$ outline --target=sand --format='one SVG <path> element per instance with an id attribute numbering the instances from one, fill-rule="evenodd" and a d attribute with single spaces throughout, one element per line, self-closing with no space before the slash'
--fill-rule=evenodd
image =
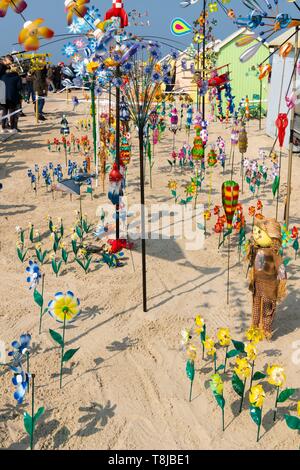
<path id="1" fill-rule="evenodd" d="M 226 278 L 227 256 L 226 247 L 217 252 L 218 236 L 213 233 L 214 215 L 208 223 L 204 249 L 186 252 L 184 240 L 147 240 L 147 259 L 148 313 L 143 313 L 141 301 L 141 259 L 139 242 L 131 254 L 126 250 L 126 266 L 117 270 L 92 262 L 90 273 L 86 276 L 79 266 L 73 262 L 63 269 L 58 279 L 53 275 L 49 263 L 44 266 L 46 303 L 59 291 L 71 290 L 81 299 L 82 313 L 66 331 L 67 347 L 81 347 L 77 354 L 66 366 L 62 391 L 58 383 L 59 351 L 49 335 L 49 328 L 58 329 L 59 325 L 48 314 L 44 318 L 42 335 L 38 334 L 38 309 L 26 284 L 25 267 L 16 257 L 16 225 L 26 228 L 32 223 L 40 230 L 45 248 L 50 247 L 46 216 L 63 217 L 68 235 L 79 201 L 57 193 L 54 201 L 42 186 L 36 196 L 31 190 L 26 170 L 38 163 L 41 167 L 51 161 L 64 163 L 64 154 L 48 153 L 47 138 L 59 137 L 61 112 L 66 111 L 72 129 L 77 119 L 85 115 L 87 106 L 83 104 L 73 113 L 71 103 L 51 102 L 46 105 L 47 121 L 37 126 L 30 106 L 25 109 L 27 116 L 19 121 L 23 133 L 0 144 L 0 178 L 4 185 L 0 205 L 0 276 L 0 339 L 9 351 L 10 342 L 26 331 L 31 333 L 34 344 L 30 370 L 36 374 L 36 406 L 44 406 L 46 411 L 36 430 L 36 449 L 294 449 L 299 447 L 299 434 L 286 427 L 283 417 L 287 410 L 294 414 L 299 395 L 280 407 L 278 421 L 273 425 L 271 410 L 275 399 L 274 389 L 266 385 L 267 394 L 260 442 L 256 444 L 256 427 L 249 416 L 247 397 L 242 414 L 238 414 L 239 401 L 230 384 L 230 373 L 225 380 L 225 433 L 221 429 L 221 412 L 209 389 L 208 381 L 212 371 L 212 362 L 207 359 L 197 361 L 192 403 L 188 402 L 189 383 L 185 373 L 185 355 L 180 349 L 180 330 L 192 326 L 195 315 L 200 314 L 205 318 L 209 335 L 215 337 L 218 327 L 228 326 L 234 338 L 242 340 L 251 320 L 251 296 L 247 287 L 245 264 L 238 263 L 236 244 L 232 250 L 230 304 L 226 305 Z M 266 363 L 281 363 L 286 369 L 288 386 L 299 387 L 299 334 L 300 328 L 298 286 L 299 260 L 293 260 L 288 267 L 288 296 L 278 309 L 273 341 L 260 343 L 256 370 L 264 370 Z M 25 410 L 30 411 L 30 394 L 19 407 L 13 398 L 12 374 L 3 365 L 0 369 L 0 447 L 6 449 L 27 449 L 29 442 L 23 428 L 22 415 Z M 171 135 L 168 130 L 161 145 L 157 146 L 153 176 L 153 190 L 149 188 L 147 163 L 146 203 L 173 202 L 166 184 L 173 177 L 180 183 L 189 181 L 191 172 L 170 171 L 168 160 L 171 150 Z M 134 139 L 133 157 L 128 171 L 128 195 L 130 202 L 139 202 L 139 169 L 136 143 Z M 271 147 L 272 140 L 259 131 L 257 121 L 247 127 L 249 138 L 248 158 L 257 157 L 259 147 Z M 89 195 L 84 196 L 83 210 L 94 224 L 98 223 L 97 209 L 107 202 L 107 197 L 98 187 L 92 201 Z M 293 188 L 291 208 L 291 224 L 299 225 L 298 204 L 300 193 L 297 177 L 300 173 L 300 159 L 295 155 L 293 170 Z M 219 167 L 213 171 L 212 207 L 221 203 L 220 190 L 222 181 L 228 179 L 229 171 L 223 176 Z M 214 142 L 218 135 L 225 137 L 229 152 L 230 128 L 214 122 L 209 129 L 209 142 Z M 262 196 L 265 215 L 275 216 L 275 209 L 269 184 Z M 248 207 L 257 200 L 247 188 L 241 198 L 249 224 Z M 208 204 L 207 185 L 197 201 Z M 283 183 L 286 182 L 287 158 L 283 156 Z M 239 155 L 234 178 L 240 182 Z M 177 142 L 184 142 L 184 131 L 177 133 Z M 279 206 L 279 217 L 283 217 L 283 203 Z M 219 350 L 219 361 L 225 351 Z"/>

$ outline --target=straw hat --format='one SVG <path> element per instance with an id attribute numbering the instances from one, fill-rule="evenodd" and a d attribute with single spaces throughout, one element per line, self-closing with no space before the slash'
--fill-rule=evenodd
<path id="1" fill-rule="evenodd" d="M 255 221 L 255 225 L 256 225 L 263 230 L 268 234 L 270 238 L 274 238 L 280 240 L 281 240 L 282 235 L 281 234 L 281 228 L 280 224 L 276 219 L 272 218 L 268 218 L 262 217 L 264 218 L 256 218 Z"/>

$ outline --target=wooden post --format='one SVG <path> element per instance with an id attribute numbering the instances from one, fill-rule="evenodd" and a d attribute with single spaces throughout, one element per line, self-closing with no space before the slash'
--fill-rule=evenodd
<path id="1" fill-rule="evenodd" d="M 36 120 L 36 124 L 38 124 L 39 120 L 39 114 L 38 110 L 39 96 L 37 92 L 36 91 L 35 98 L 35 107 L 36 105 L 35 112 Z"/>
<path id="2" fill-rule="evenodd" d="M 288 164 L 287 187 L 287 195 L 285 215 L 285 222 L 288 228 L 289 222 L 290 203 L 291 197 L 292 174 L 293 152 L 293 145 L 292 141 L 294 124 L 295 108 L 292 108 L 291 112 L 290 127 L 290 140 L 289 147 Z M 295 62 L 297 61 L 298 53 L 298 33 L 300 27 L 296 26 L 294 58 Z M 297 68 L 295 63 L 293 78 L 293 92 L 295 92 L 296 86 Z"/>

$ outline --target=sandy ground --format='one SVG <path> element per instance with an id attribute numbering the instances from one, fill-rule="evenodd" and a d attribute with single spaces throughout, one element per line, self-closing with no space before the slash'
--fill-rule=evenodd
<path id="1" fill-rule="evenodd" d="M 42 166 L 50 161 L 64 163 L 63 154 L 49 153 L 46 144 L 48 138 L 58 137 L 62 112 L 66 111 L 71 127 L 86 112 L 83 104 L 73 113 L 71 104 L 56 102 L 47 105 L 48 121 L 36 127 L 31 107 L 25 109 L 27 115 L 20 123 L 23 133 L 0 145 L 0 178 L 5 186 L 1 194 L 0 255 L 0 338 L 8 350 L 10 342 L 26 331 L 32 333 L 34 345 L 30 369 L 36 373 L 36 406 L 45 406 L 46 412 L 36 431 L 36 449 L 294 449 L 299 447 L 299 434 L 287 428 L 283 418 L 286 407 L 282 404 L 277 423 L 273 426 L 271 409 L 275 399 L 274 393 L 268 385 L 260 443 L 256 444 L 256 427 L 250 418 L 246 401 L 242 415 L 238 414 L 239 401 L 230 385 L 230 372 L 225 379 L 226 417 L 226 431 L 221 432 L 221 413 L 209 389 L 208 381 L 213 368 L 209 360 L 198 360 L 192 403 L 188 402 L 189 383 L 185 373 L 185 360 L 180 348 L 180 330 L 191 325 L 196 314 L 201 314 L 206 320 L 209 335 L 214 336 L 219 327 L 228 325 L 234 338 L 243 340 L 251 315 L 251 297 L 248 291 L 244 265 L 238 263 L 237 248 L 233 245 L 231 257 L 231 293 L 230 306 L 226 306 L 226 249 L 217 250 L 218 236 L 212 232 L 215 216 L 208 223 L 208 233 L 203 250 L 186 251 L 184 241 L 164 240 L 147 240 L 148 314 L 143 313 L 141 303 L 141 260 L 139 243 L 133 251 L 133 261 L 128 253 L 127 265 L 120 269 L 110 269 L 93 262 L 91 271 L 86 277 L 80 267 L 71 262 L 56 279 L 49 264 L 44 267 L 46 287 L 45 300 L 49 301 L 57 291 L 73 290 L 81 300 L 82 313 L 67 330 L 67 345 L 81 349 L 65 369 L 64 386 L 60 392 L 57 374 L 59 367 L 59 351 L 49 336 L 49 328 L 56 329 L 60 326 L 49 316 L 45 316 L 42 335 L 38 336 L 38 311 L 25 279 L 25 266 L 17 259 L 15 226 L 27 227 L 31 221 L 41 231 L 45 248 L 50 247 L 46 216 L 62 217 L 68 230 L 74 219 L 79 200 L 56 194 L 55 200 L 41 188 L 36 197 L 31 190 L 26 171 L 37 163 Z M 298 387 L 300 383 L 299 356 L 295 348 L 299 347 L 299 260 L 289 264 L 288 296 L 279 308 L 275 326 L 276 330 L 272 343 L 262 342 L 256 368 L 262 370 L 268 362 L 280 362 L 286 369 L 288 386 Z M 21 406 L 15 406 L 10 372 L 0 367 L 0 447 L 8 449 L 28 449 L 28 439 L 23 429 L 22 416 L 24 409 L 30 411 L 30 395 Z M 171 149 L 171 134 L 166 132 L 163 142 L 156 150 L 156 158 L 153 174 L 153 190 L 149 188 L 147 164 L 146 204 L 172 201 L 167 185 L 171 177 L 180 182 L 189 182 L 191 170 L 171 172 L 167 162 Z M 270 147 L 272 142 L 254 122 L 248 127 L 249 139 L 248 157 L 257 158 L 259 147 Z M 128 196 L 131 202 L 139 202 L 138 156 L 135 146 L 128 174 Z M 300 160 L 295 156 L 293 171 L 294 179 L 290 223 L 299 225 L 298 209 L 300 193 L 297 177 L 300 173 Z M 98 188 L 92 201 L 87 194 L 83 203 L 84 211 L 93 223 L 97 223 L 96 211 L 108 198 Z M 222 181 L 228 179 L 229 171 L 224 177 L 218 167 L 213 172 L 212 205 L 221 203 L 220 190 Z M 269 185 L 262 195 L 265 215 L 275 216 L 275 207 Z M 215 123 L 209 129 L 210 144 L 221 134 L 229 142 L 231 130 Z M 249 205 L 256 201 L 247 188 L 241 198 L 247 214 Z M 198 203 L 208 204 L 207 183 Z M 287 158 L 283 157 L 283 183 L 286 179 Z M 287 405 L 294 414 L 297 397 Z M 186 139 L 183 131 L 177 135 L 178 144 Z M 239 165 L 236 165 L 235 180 L 240 181 Z M 283 217 L 283 203 L 279 212 Z"/>

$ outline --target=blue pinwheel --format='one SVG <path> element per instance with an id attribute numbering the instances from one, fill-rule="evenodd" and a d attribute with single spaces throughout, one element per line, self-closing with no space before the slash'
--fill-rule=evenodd
<path id="1" fill-rule="evenodd" d="M 18 403 L 18 404 L 22 404 L 27 390 L 29 385 L 30 375 L 23 370 L 21 366 L 10 366 L 10 368 L 14 373 L 14 377 L 13 375 L 12 382 L 13 384 L 16 388 L 13 396 Z"/>
<path id="2" fill-rule="evenodd" d="M 29 262 L 29 266 L 26 268 L 27 278 L 27 282 L 31 284 L 30 285 L 29 289 L 36 288 L 37 284 L 38 285 L 41 278 L 42 277 L 40 269 L 38 265 L 34 261 L 30 260 Z"/>
<path id="3" fill-rule="evenodd" d="M 28 353 L 30 349 L 31 335 L 29 334 L 22 334 L 19 341 L 16 340 L 11 343 L 13 350 L 8 352 L 8 356 L 13 358 L 13 363 L 16 364 L 20 365 L 22 361 L 22 358 Z"/>

